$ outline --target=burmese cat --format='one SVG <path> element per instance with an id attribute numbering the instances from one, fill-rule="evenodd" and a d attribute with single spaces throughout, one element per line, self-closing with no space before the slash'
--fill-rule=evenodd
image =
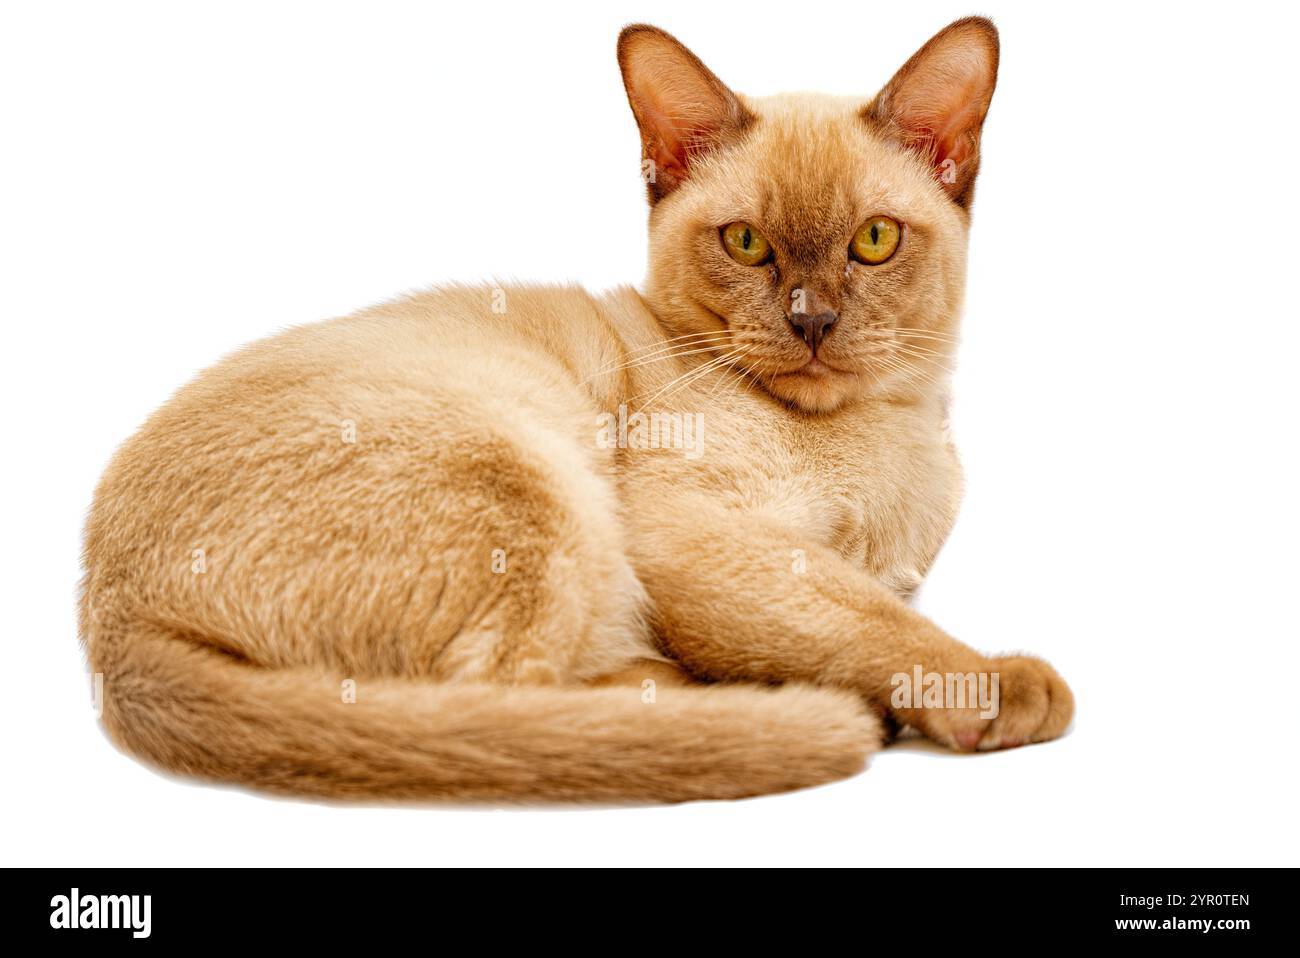
<path id="1" fill-rule="evenodd" d="M 617 57 L 641 137 L 650 204 L 650 267 L 644 294 L 627 287 L 596 297 L 574 287 L 450 288 L 413 296 L 247 346 L 181 389 L 117 454 L 99 485 L 86 530 L 81 627 L 93 671 L 103 674 L 103 722 L 122 747 L 170 770 L 271 789 L 332 796 L 670 800 L 735 797 L 811 785 L 855 773 L 888 729 L 905 724 L 954 749 L 999 748 L 1058 737 L 1072 717 L 1072 693 L 1049 666 L 1031 657 L 988 658 L 951 638 L 905 604 L 949 532 L 961 494 L 958 462 L 945 432 L 947 368 L 954 351 L 981 128 L 995 84 L 999 44 L 991 22 L 972 17 L 941 31 L 869 102 L 802 94 L 754 100 L 732 92 L 673 37 L 648 25 L 624 29 Z M 891 699 L 892 677 L 918 667 L 939 673 L 997 672 L 1002 702 L 993 720 L 973 708 L 898 708 Z M 610 439 L 609 423 L 652 411 L 701 417 L 700 453 Z"/>

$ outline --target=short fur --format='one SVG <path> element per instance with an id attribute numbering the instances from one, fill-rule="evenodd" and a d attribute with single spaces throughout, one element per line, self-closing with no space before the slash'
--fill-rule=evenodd
<path id="1" fill-rule="evenodd" d="M 882 739 L 881 715 L 958 749 L 1002 747 L 1059 736 L 1073 714 L 1070 690 L 1046 664 L 1028 657 L 989 658 L 955 641 L 905 604 L 948 534 L 960 499 L 960 467 L 946 432 L 947 379 L 961 306 L 970 198 L 982 122 L 996 73 L 996 34 L 988 20 L 950 25 L 869 104 L 805 94 L 752 101 L 730 91 L 674 39 L 652 27 L 628 27 L 618 57 L 651 171 L 650 270 L 644 295 L 628 287 L 597 297 L 575 287 L 454 288 L 432 291 L 277 336 L 239 351 L 181 390 L 118 452 L 98 487 L 86 532 L 81 628 L 93 670 L 104 675 L 104 724 L 122 747 L 170 770 L 281 791 L 340 797 L 649 800 L 738 797 L 811 785 L 853 774 Z M 931 672 L 999 671 L 1002 712 L 990 723 L 971 709 L 891 709 L 890 677 L 919 665 Z M 597 441 L 599 415 L 628 410 L 703 412 L 707 446 L 698 459 L 674 449 L 612 448 Z M 860 222 L 881 213 L 906 224 L 895 258 L 875 268 L 850 261 L 846 246 Z M 777 252 L 768 266 L 741 267 L 721 249 L 718 228 L 739 219 L 759 225 Z M 838 318 L 812 364 L 809 347 L 792 330 L 787 306 L 798 292 Z M 936 173 L 952 157 L 956 178 Z"/>

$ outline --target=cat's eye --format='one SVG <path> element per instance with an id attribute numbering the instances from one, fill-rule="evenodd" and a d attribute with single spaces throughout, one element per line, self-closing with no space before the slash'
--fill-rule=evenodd
<path id="1" fill-rule="evenodd" d="M 897 249 L 901 235 L 901 228 L 897 220 L 884 216 L 876 216 L 867 220 L 855 235 L 850 245 L 850 249 L 854 258 L 863 263 L 870 265 L 879 265 L 889 259 Z"/>
<path id="2" fill-rule="evenodd" d="M 742 222 L 733 222 L 722 229 L 722 237 L 724 248 L 735 261 L 746 266 L 759 266 L 771 257 L 771 246 L 763 235 L 748 223 Z"/>

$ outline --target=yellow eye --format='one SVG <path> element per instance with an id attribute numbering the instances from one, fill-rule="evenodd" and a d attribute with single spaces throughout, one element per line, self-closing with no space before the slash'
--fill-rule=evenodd
<path id="1" fill-rule="evenodd" d="M 736 262 L 746 266 L 757 266 L 767 261 L 771 254 L 771 248 L 764 236 L 746 222 L 734 222 L 723 228 L 722 238 L 725 249 Z"/>
<path id="2" fill-rule="evenodd" d="M 897 249 L 901 234 L 901 227 L 894 219 L 884 216 L 877 216 L 869 219 L 858 231 L 851 242 L 850 249 L 854 258 L 868 265 L 878 265 L 889 259 Z"/>

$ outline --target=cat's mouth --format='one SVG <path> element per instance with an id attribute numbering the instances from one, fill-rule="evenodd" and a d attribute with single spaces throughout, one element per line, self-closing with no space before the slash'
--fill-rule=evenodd
<path id="1" fill-rule="evenodd" d="M 836 408 L 861 391 L 863 371 L 853 357 L 833 354 L 829 355 L 823 350 L 804 349 L 801 356 L 786 343 L 782 351 L 785 355 L 775 355 L 769 343 L 747 351 L 743 367 L 758 385 L 775 397 L 810 412 L 827 412 Z"/>
<path id="2" fill-rule="evenodd" d="M 847 371 L 839 368 L 825 361 L 824 357 L 813 355 L 800 365 L 791 369 L 774 373 L 774 377 L 787 377 L 802 376 L 814 379 L 820 379 L 838 375 L 848 375 Z"/>
<path id="3" fill-rule="evenodd" d="M 814 355 L 798 372 L 799 374 L 817 377 L 827 376 L 841 371 Z"/>

